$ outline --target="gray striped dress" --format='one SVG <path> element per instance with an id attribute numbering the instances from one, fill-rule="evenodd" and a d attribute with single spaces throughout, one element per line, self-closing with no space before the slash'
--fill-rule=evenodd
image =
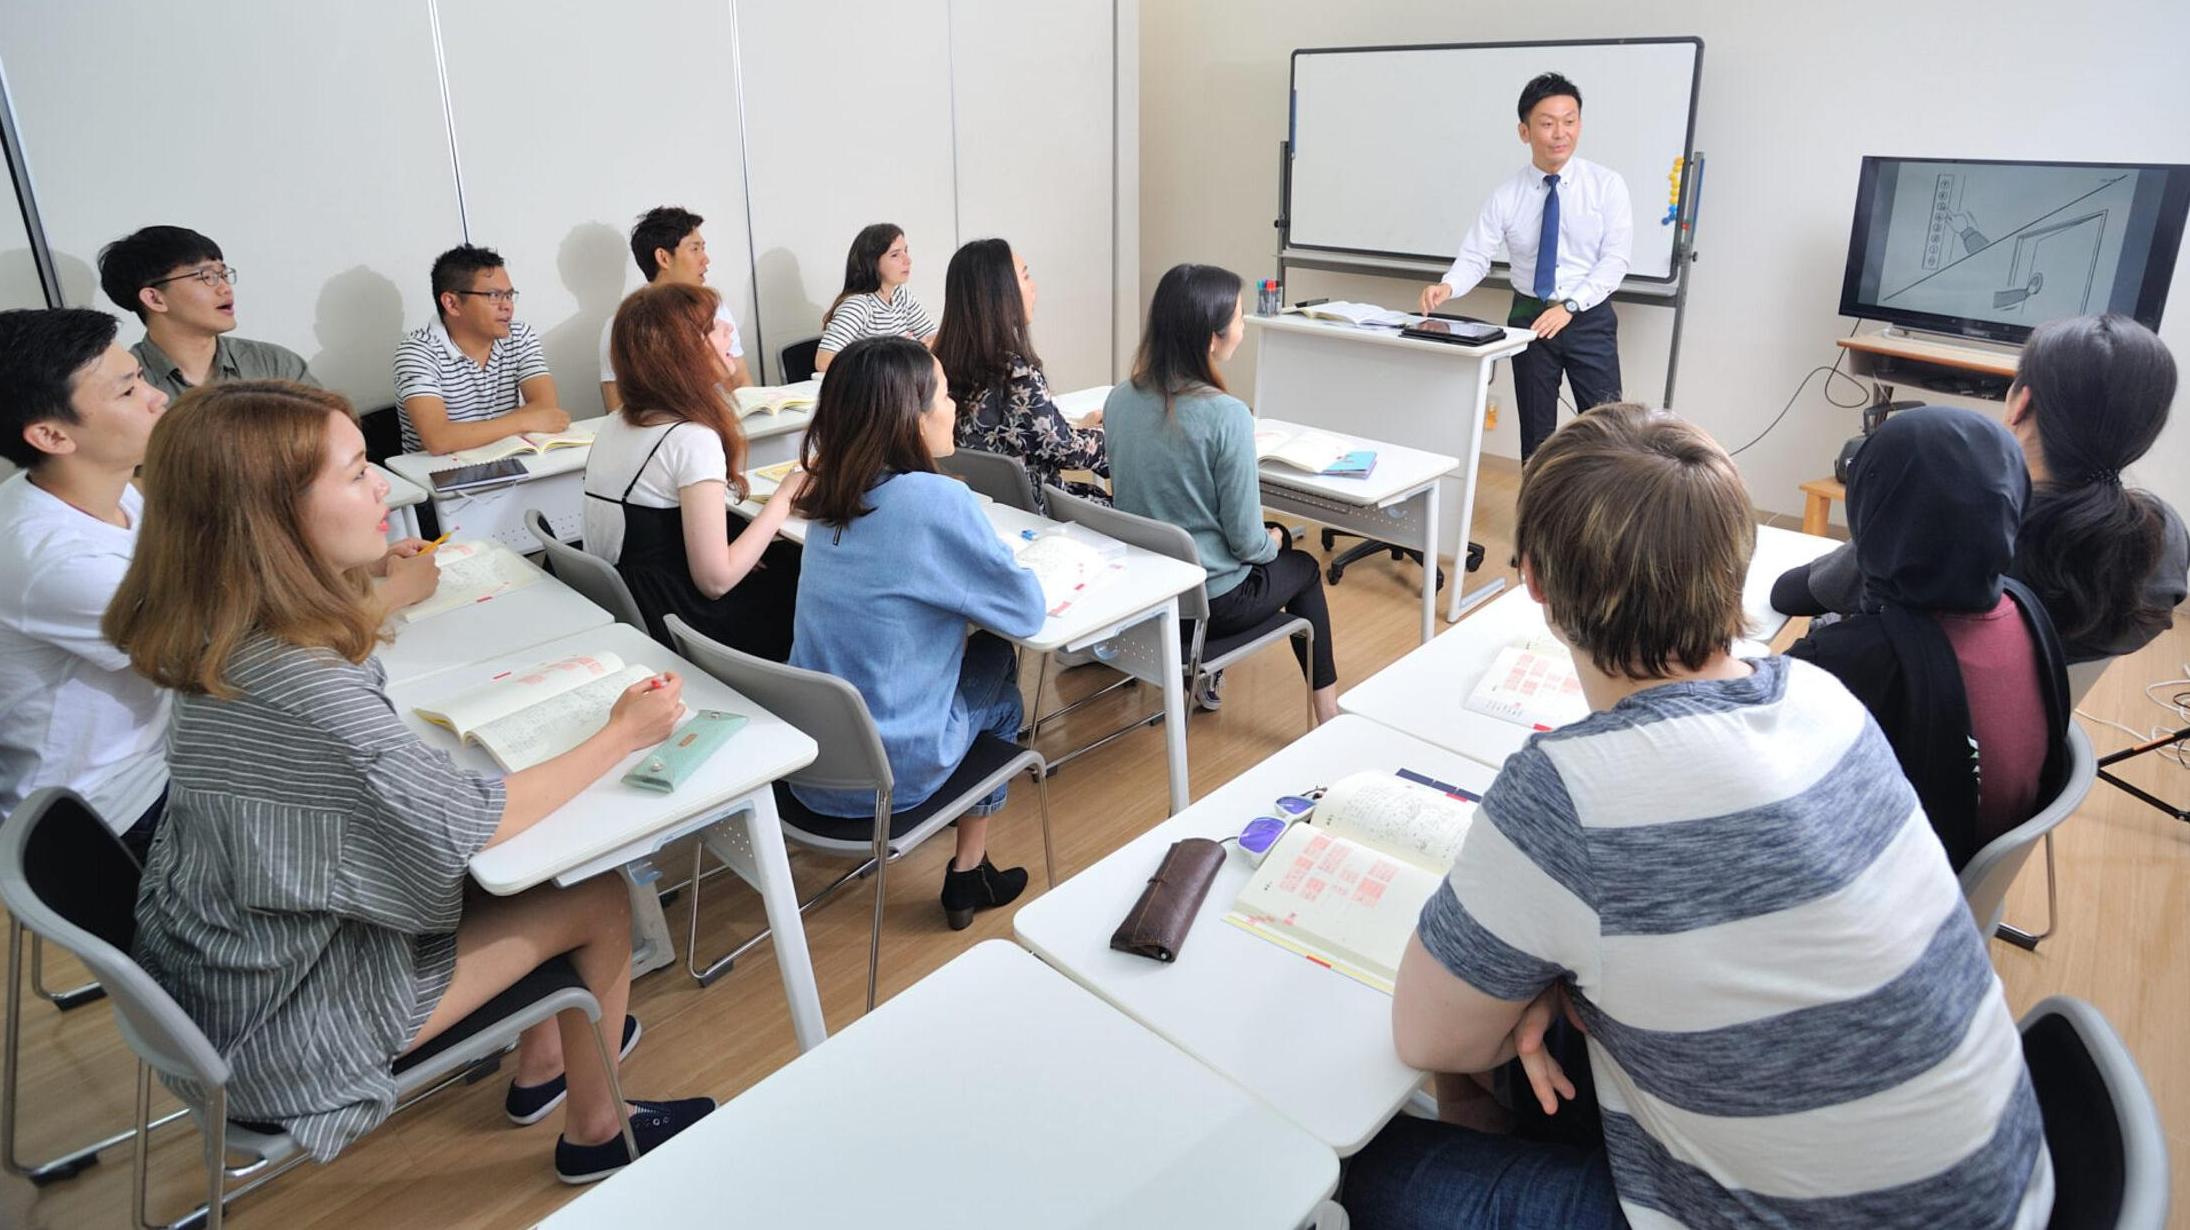
<path id="1" fill-rule="evenodd" d="M 385 672 L 377 657 L 357 666 L 326 650 L 304 649 L 258 635 L 241 646 L 227 669 L 236 699 L 177 694 L 168 736 L 171 795 L 145 871 L 137 907 L 137 958 L 199 1026 L 231 1065 L 230 1118 L 283 1123 L 315 1158 L 326 1161 L 393 1111 L 391 1067 L 450 985 L 468 861 L 491 838 L 506 800 L 503 782 L 461 770 L 402 726 L 384 692 Z M 177 1088 L 179 1096 L 203 1103 L 195 1090 Z"/>

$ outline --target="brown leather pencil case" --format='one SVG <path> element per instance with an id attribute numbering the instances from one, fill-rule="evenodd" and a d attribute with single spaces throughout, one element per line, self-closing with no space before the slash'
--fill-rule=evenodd
<path id="1" fill-rule="evenodd" d="M 1205 838 L 1190 838 L 1177 841 L 1169 850 L 1139 898 L 1110 940 L 1111 948 L 1165 962 L 1174 962 L 1225 855 L 1222 843 Z"/>

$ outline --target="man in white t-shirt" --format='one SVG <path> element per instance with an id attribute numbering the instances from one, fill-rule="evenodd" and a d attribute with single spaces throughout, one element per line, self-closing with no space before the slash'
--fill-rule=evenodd
<path id="1" fill-rule="evenodd" d="M 676 206 L 657 206 L 640 216 L 631 234 L 630 245 L 634 259 L 648 283 L 664 282 L 703 285 L 711 263 L 700 228 L 704 221 L 700 215 Z M 724 388 L 733 389 L 754 383 L 745 361 L 741 335 L 726 298 L 718 297 L 716 318 L 729 326 L 729 344 L 726 361 L 731 375 Z M 604 326 L 600 346 L 600 379 L 604 410 L 617 411 L 623 404 L 610 354 L 614 317 Z"/>
<path id="2" fill-rule="evenodd" d="M 63 785 L 81 794 L 143 861 L 163 805 L 169 779 L 162 751 L 169 704 L 167 692 L 132 671 L 128 659 L 102 636 L 100 622 L 132 559 L 144 499 L 131 480 L 169 397 L 145 381 L 138 358 L 117 343 L 115 318 L 89 309 L 0 311 L 0 455 L 23 469 L 0 484 L 0 655 L 0 813 L 10 812 L 38 788 Z"/>

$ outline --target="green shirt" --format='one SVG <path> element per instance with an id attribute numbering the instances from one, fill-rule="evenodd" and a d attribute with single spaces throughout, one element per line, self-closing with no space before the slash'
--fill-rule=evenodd
<path id="1" fill-rule="evenodd" d="M 1128 512 L 1177 525 L 1192 534 L 1208 577 L 1205 588 L 1212 599 L 1229 592 L 1246 576 L 1249 566 L 1274 560 L 1278 548 L 1263 526 L 1254 443 L 1254 419 L 1245 403 L 1227 394 L 1207 389 L 1174 397 L 1171 413 L 1166 413 L 1162 398 L 1127 382 L 1115 386 L 1105 403 L 1103 423 L 1110 460 L 1114 506 Z"/>
<path id="2" fill-rule="evenodd" d="M 301 357 L 280 345 L 223 335 L 216 338 L 215 353 L 208 372 L 208 383 L 231 380 L 284 379 L 320 387 Z M 175 399 L 191 388 L 173 360 L 147 336 L 130 348 L 141 363 L 146 381 Z"/>

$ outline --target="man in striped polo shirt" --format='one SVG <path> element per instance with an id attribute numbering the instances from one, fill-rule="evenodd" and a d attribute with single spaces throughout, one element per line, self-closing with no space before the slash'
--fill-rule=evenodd
<path id="1" fill-rule="evenodd" d="M 1568 1003 L 1584 1028 L 1603 1136 L 1578 1149 L 1403 1118 L 1354 1160 L 1343 1197 L 1356 1225 L 1870 1226 L 2042 1227 L 2052 1206 L 2052 1171 L 2016 1028 L 1946 858 L 1877 726 L 1835 679 L 1801 661 L 1731 657 L 1754 532 L 1750 502 L 1731 460 L 1699 429 L 1666 415 L 1618 404 L 1586 413 L 1548 440 L 1525 471 L 1515 533 L 1524 581 L 1574 655 L 1592 715 L 1532 740 L 1503 765 L 1443 891 L 1426 905 L 1396 982 L 1394 1038 L 1406 1063 L 1444 1073 L 1492 1071 L 1514 1056 L 1517 1024 Z M 1554 1123 L 1589 1112 L 1576 1101 Z"/>
<path id="2" fill-rule="evenodd" d="M 524 432 L 556 433 L 568 427 L 571 418 L 557 403 L 557 392 L 537 335 L 529 325 L 513 321 L 517 294 L 502 258 L 492 250 L 466 244 L 440 254 L 432 267 L 431 282 L 437 310 L 435 320 L 405 336 L 395 355 L 394 371 L 404 451 L 442 454 L 473 448 Z"/>

